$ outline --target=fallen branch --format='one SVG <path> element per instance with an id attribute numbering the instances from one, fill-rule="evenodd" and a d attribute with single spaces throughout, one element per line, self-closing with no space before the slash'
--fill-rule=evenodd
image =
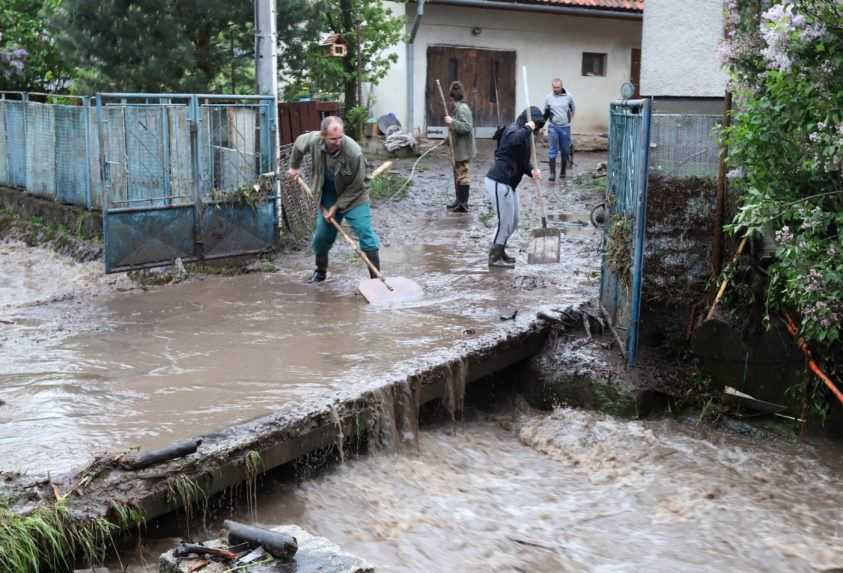
<path id="1" fill-rule="evenodd" d="M 804 338 L 799 335 L 799 329 L 789 313 L 784 312 L 786 326 L 791 335 L 795 338 L 799 347 L 805 355 L 808 361 L 808 369 L 822 381 L 826 386 L 843 405 L 843 395 L 833 382 L 822 370 L 813 358 L 810 350 Z"/>

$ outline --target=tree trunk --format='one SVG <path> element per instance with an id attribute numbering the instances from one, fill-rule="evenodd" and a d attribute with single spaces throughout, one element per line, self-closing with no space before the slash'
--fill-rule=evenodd
<path id="1" fill-rule="evenodd" d="M 345 119 L 349 119 L 349 112 L 360 103 L 357 100 L 356 70 L 357 52 L 358 48 L 356 35 L 354 33 L 353 10 L 353 0 L 340 0 L 342 36 L 348 44 L 347 53 L 343 59 L 344 108 Z M 347 133 L 355 140 L 359 140 L 358 126 L 347 121 Z"/>

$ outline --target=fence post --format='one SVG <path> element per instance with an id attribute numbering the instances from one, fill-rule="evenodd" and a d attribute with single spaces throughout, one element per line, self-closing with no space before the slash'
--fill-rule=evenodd
<path id="1" fill-rule="evenodd" d="M 198 96 L 192 95 L 190 99 L 190 148 L 193 177 L 194 206 L 194 255 L 200 259 L 204 257 L 204 247 L 201 232 L 201 222 L 203 206 L 202 204 L 201 175 L 202 171 L 201 160 L 199 150 L 199 132 L 200 110 Z"/>
<path id="2" fill-rule="evenodd" d="M 646 234 L 647 189 L 649 172 L 650 114 L 651 101 L 645 97 L 641 112 L 641 129 L 639 145 L 639 151 L 641 155 L 636 162 L 640 170 L 639 175 L 637 199 L 635 206 L 635 230 L 633 256 L 631 316 L 627 342 L 628 362 L 630 367 L 635 366 L 637 355 L 641 300 L 641 292 L 643 288 L 644 262 L 644 245 Z"/>

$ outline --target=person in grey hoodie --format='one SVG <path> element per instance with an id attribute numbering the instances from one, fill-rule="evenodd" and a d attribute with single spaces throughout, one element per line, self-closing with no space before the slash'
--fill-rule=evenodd
<path id="1" fill-rule="evenodd" d="M 569 159 L 571 147 L 571 124 L 576 110 L 574 97 L 563 88 L 561 79 L 557 78 L 552 81 L 552 92 L 546 96 L 545 101 L 544 118 L 548 126 L 548 135 L 550 140 L 549 157 L 550 174 L 548 180 L 552 182 L 556 180 L 556 157 L 560 156 L 560 178 L 566 178 L 566 167 Z"/>

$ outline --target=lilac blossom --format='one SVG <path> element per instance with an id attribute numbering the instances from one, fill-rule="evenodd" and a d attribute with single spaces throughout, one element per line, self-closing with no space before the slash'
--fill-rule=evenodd
<path id="1" fill-rule="evenodd" d="M 776 231 L 775 236 L 776 241 L 780 243 L 788 243 L 793 241 L 794 236 L 789 226 L 785 225 L 778 231 Z"/>

